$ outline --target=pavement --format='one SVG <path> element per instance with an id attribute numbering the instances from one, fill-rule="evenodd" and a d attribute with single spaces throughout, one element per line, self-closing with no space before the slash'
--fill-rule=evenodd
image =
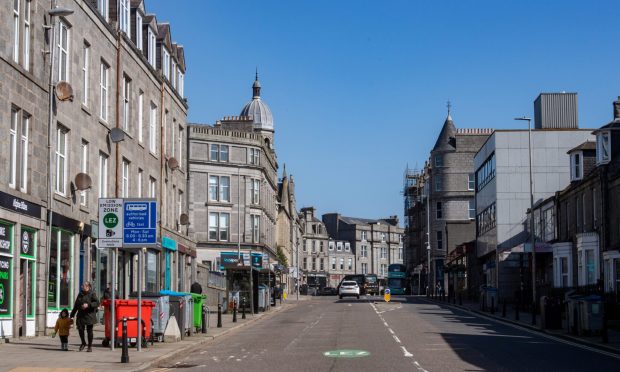
<path id="1" fill-rule="evenodd" d="M 69 352 L 61 351 L 59 337 L 36 337 L 17 339 L 12 339 L 7 343 L 0 344 L 0 371 L 22 372 L 68 372 L 113 371 L 141 371 L 149 369 L 154 363 L 161 363 L 171 358 L 180 356 L 186 351 L 201 345 L 256 322 L 263 321 L 273 316 L 309 299 L 302 295 L 299 302 L 293 297 L 266 312 L 261 312 L 254 315 L 247 314 L 245 320 L 238 314 L 236 323 L 232 323 L 232 314 L 222 314 L 222 328 L 217 328 L 217 313 L 211 313 L 209 321 L 210 327 L 206 334 L 197 333 L 190 337 L 185 337 L 182 341 L 173 343 L 167 342 L 149 344 L 139 352 L 134 348 L 129 348 L 129 363 L 120 363 L 121 349 L 117 348 L 113 351 L 101 345 L 104 337 L 104 327 L 100 325 L 96 326 L 92 353 L 78 352 L 78 348 L 81 343 L 76 329 L 72 328 L 69 340 Z"/>
<path id="2" fill-rule="evenodd" d="M 262 321 L 238 331 L 231 331 L 227 337 L 210 341 L 189 350 L 184 354 L 157 364 L 152 371 L 161 372 L 182 369 L 186 371 L 211 370 L 229 372 L 242 370 L 263 371 L 421 371 L 565 371 L 618 370 L 620 356 L 498 320 L 466 310 L 429 301 L 422 297 L 394 296 L 389 304 L 378 298 L 346 299 L 340 300 L 332 296 L 312 298 Z"/>

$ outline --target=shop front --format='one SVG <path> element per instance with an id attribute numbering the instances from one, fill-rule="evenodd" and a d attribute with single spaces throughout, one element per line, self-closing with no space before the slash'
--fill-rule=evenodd
<path id="1" fill-rule="evenodd" d="M 177 242 L 173 239 L 167 236 L 164 236 L 161 241 L 161 245 L 163 249 L 162 268 L 163 290 L 177 290 L 177 288 L 173 288 L 174 281 L 174 271 L 178 271 L 177 264 Z"/>

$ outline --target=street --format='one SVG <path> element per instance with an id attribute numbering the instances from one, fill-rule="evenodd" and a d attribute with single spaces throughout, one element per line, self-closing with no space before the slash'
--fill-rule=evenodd
<path id="1" fill-rule="evenodd" d="M 159 366 L 155 371 L 165 371 L 171 369 L 231 371 L 247 370 L 268 371 L 468 371 L 591 371 L 595 362 L 597 370 L 616 370 L 620 357 L 487 319 L 459 310 L 429 302 L 425 298 L 411 297 L 393 297 L 393 302 L 385 303 L 379 298 L 346 299 L 340 300 L 335 297 L 315 297 L 277 315 L 232 332 L 226 336 L 203 345 Z"/>

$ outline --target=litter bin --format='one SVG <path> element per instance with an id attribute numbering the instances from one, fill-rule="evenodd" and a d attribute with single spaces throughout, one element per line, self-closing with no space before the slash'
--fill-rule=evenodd
<path id="1" fill-rule="evenodd" d="M 579 302 L 580 326 L 580 334 L 591 334 L 600 333 L 603 325 L 603 305 L 602 298 L 597 295 L 589 295 L 581 298 Z"/>
<path id="2" fill-rule="evenodd" d="M 543 327 L 546 329 L 559 329 L 563 326 L 561 324 L 562 322 L 562 307 L 560 299 L 556 297 L 552 297 L 542 296 L 540 301 L 541 305 L 541 315 Z"/>
<path id="3" fill-rule="evenodd" d="M 123 300 L 117 299 L 114 304 L 115 308 L 115 320 L 116 324 L 114 327 L 116 330 L 115 338 L 117 345 L 122 340 L 122 326 L 121 321 L 125 316 L 127 319 L 127 336 L 131 344 L 137 343 L 138 333 L 138 324 L 137 320 L 138 312 L 138 301 L 135 299 Z M 142 300 L 142 345 L 146 347 L 146 339 L 150 338 L 151 332 L 151 324 L 152 310 L 155 306 L 155 302 L 148 300 Z M 111 340 L 112 331 L 111 318 L 111 299 L 107 299 L 103 301 L 104 311 L 105 335 L 102 345 L 108 347 Z"/>
<path id="4" fill-rule="evenodd" d="M 567 306 L 567 314 L 568 328 L 568 332 L 574 334 L 581 334 L 580 325 L 579 303 L 583 296 L 567 296 L 566 302 Z"/>
<path id="5" fill-rule="evenodd" d="M 183 293 L 191 296 L 193 305 L 193 313 L 192 317 L 193 321 L 193 326 L 198 330 L 202 328 L 202 316 L 203 304 L 207 297 L 207 295 L 198 294 L 194 293 Z"/>
<path id="6" fill-rule="evenodd" d="M 158 342 L 163 342 L 165 330 L 170 316 L 170 297 L 156 292 L 142 292 L 142 299 L 150 300 L 154 302 L 155 306 L 152 311 L 151 317 L 151 321 L 153 336 Z M 138 296 L 137 292 L 132 292 L 129 298 L 137 298 Z"/>
<path id="7" fill-rule="evenodd" d="M 181 338 L 192 333 L 193 319 L 193 304 L 192 295 L 168 290 L 161 290 L 160 294 L 169 296 L 170 300 L 170 316 L 175 316 L 181 334 Z"/>

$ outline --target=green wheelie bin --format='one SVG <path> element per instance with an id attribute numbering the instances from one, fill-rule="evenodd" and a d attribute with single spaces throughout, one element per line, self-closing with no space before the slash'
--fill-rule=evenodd
<path id="1" fill-rule="evenodd" d="M 191 295 L 193 300 L 193 325 L 199 333 L 202 328 L 202 311 L 204 302 L 208 296 L 202 294 L 190 293 L 184 293 Z"/>

